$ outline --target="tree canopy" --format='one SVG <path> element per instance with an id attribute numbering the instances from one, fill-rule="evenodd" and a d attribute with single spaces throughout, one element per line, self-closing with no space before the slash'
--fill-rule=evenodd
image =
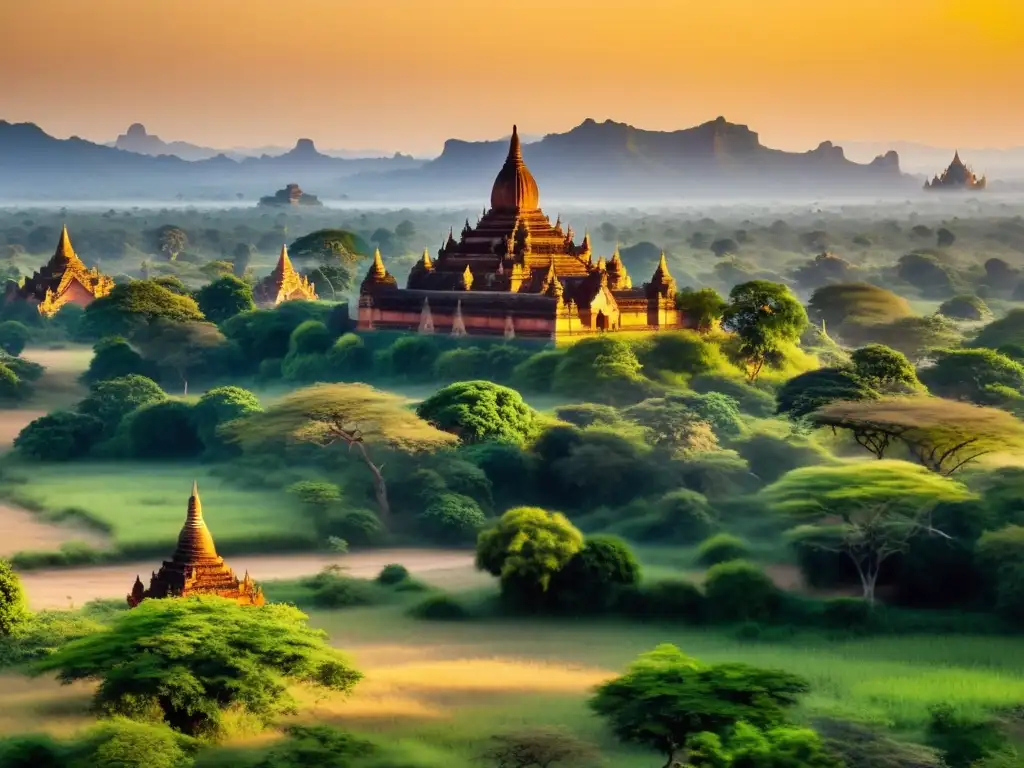
<path id="1" fill-rule="evenodd" d="M 8 561 L 0 558 L 0 636 L 10 635 L 14 630 L 28 618 L 28 612 L 27 601 L 19 578 Z"/>
<path id="2" fill-rule="evenodd" d="M 970 342 L 969 346 L 996 349 L 1008 345 L 1024 346 L 1024 309 L 1012 309 L 1004 316 L 985 325 L 974 339 Z"/>
<path id="3" fill-rule="evenodd" d="M 909 303 L 902 297 L 884 288 L 866 283 L 841 283 L 821 287 L 812 294 L 807 306 L 807 313 L 814 323 L 825 323 L 828 330 L 841 336 L 850 343 L 857 343 L 857 327 L 889 323 L 912 314 Z"/>
<path id="4" fill-rule="evenodd" d="M 763 366 L 778 358 L 781 344 L 796 342 L 808 323 L 807 315 L 802 305 L 785 285 L 762 280 L 756 280 L 735 286 L 730 293 L 730 302 L 723 314 L 722 327 L 736 334 L 739 341 L 739 353 L 746 363 L 750 380 L 756 380 Z"/>
<path id="5" fill-rule="evenodd" d="M 255 306 L 252 289 L 249 284 L 233 275 L 226 275 L 202 287 L 196 294 L 196 300 L 199 308 L 205 317 L 214 323 L 219 324 L 242 312 L 253 310 Z"/>
<path id="6" fill-rule="evenodd" d="M 116 285 L 107 296 L 96 299 L 87 306 L 81 322 L 81 330 L 86 336 L 97 339 L 112 336 L 129 337 L 142 326 L 159 319 L 177 323 L 200 322 L 205 319 L 195 300 L 190 297 L 180 295 L 151 280 L 138 280 Z"/>
<path id="7" fill-rule="evenodd" d="M 825 405 L 838 401 L 856 401 L 877 399 L 880 395 L 851 368 L 822 368 L 801 374 L 790 379 L 776 392 L 778 414 L 787 416 L 792 419 L 802 419 Z"/>
<path id="8" fill-rule="evenodd" d="M 134 374 L 96 382 L 90 389 L 90 393 L 79 403 L 77 410 L 82 414 L 93 416 L 102 422 L 107 436 L 112 435 L 125 417 L 138 408 L 148 404 L 166 400 L 167 396 L 156 382 L 146 377 Z"/>
<path id="9" fill-rule="evenodd" d="M 417 414 L 423 419 L 444 431 L 458 436 L 463 442 L 470 443 L 492 440 L 522 444 L 535 432 L 537 425 L 537 414 L 523 400 L 521 395 L 515 390 L 485 381 L 464 381 L 444 387 L 418 405 Z"/>
<path id="10" fill-rule="evenodd" d="M 998 406 L 1014 400 L 1024 400 L 1024 366 L 1017 362 L 995 351 L 988 349 L 953 349 L 937 352 L 934 357 L 934 364 L 921 369 L 919 373 L 922 382 L 937 396 L 984 405 Z"/>
<path id="11" fill-rule="evenodd" d="M 723 297 L 712 288 L 695 289 L 691 288 L 684 288 L 677 293 L 676 304 L 697 331 L 703 333 L 710 331 L 721 318 L 727 304 Z"/>

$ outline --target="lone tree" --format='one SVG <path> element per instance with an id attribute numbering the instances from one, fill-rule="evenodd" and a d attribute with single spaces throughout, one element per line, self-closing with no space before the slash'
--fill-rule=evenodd
<path id="1" fill-rule="evenodd" d="M 797 342 L 808 323 L 807 314 L 801 304 L 785 285 L 762 280 L 754 280 L 734 287 L 730 293 L 730 304 L 724 311 L 722 324 L 725 329 L 736 334 L 739 342 L 738 352 L 746 364 L 749 379 L 755 382 L 764 365 L 780 358 L 782 344 Z"/>
<path id="2" fill-rule="evenodd" d="M 973 496 L 963 485 L 912 463 L 888 460 L 863 464 L 805 467 L 791 471 L 765 490 L 763 496 L 774 512 L 806 523 L 793 532 L 803 544 L 826 551 L 846 555 L 854 564 L 862 585 L 864 599 L 874 606 L 876 585 L 883 564 L 893 556 L 906 551 L 915 537 L 927 535 L 950 537 L 932 527 L 930 511 L 939 503 L 965 501 Z"/>
<path id="3" fill-rule="evenodd" d="M 855 402 L 837 402 L 827 405 L 810 415 L 810 420 L 817 425 L 849 431 L 857 442 L 881 459 L 895 442 L 904 444 L 921 464 L 938 474 L 949 475 L 982 456 L 997 451 L 1011 452 L 1024 447 L 1024 425 L 1011 415 L 1001 410 L 931 397 L 888 397 L 879 399 Z"/>
<path id="4" fill-rule="evenodd" d="M 697 734 L 708 733 L 726 737 L 740 721 L 762 729 L 786 723 L 786 710 L 796 704 L 799 696 L 810 689 L 804 678 L 784 671 L 760 668 L 740 663 L 706 665 L 685 655 L 673 645 L 663 644 L 636 659 L 623 675 L 600 685 L 589 703 L 590 708 L 606 719 L 619 740 L 653 748 L 666 757 L 665 768 L 687 763 L 687 742 Z"/>
<path id="5" fill-rule="evenodd" d="M 174 261 L 180 253 L 186 249 L 188 245 L 188 237 L 186 232 L 179 227 L 172 225 L 163 225 L 154 232 L 153 238 L 155 247 L 171 261 Z"/>
<path id="6" fill-rule="evenodd" d="M 241 606 L 223 598 L 201 597 L 170 600 L 149 600 L 119 616 L 107 629 L 70 642 L 34 666 L 35 675 L 55 672 L 63 685 L 82 680 L 99 681 L 93 704 L 102 712 L 145 720 L 157 716 L 177 731 L 194 736 L 215 736 L 221 729 L 224 712 L 237 707 L 268 725 L 276 715 L 296 711 L 287 687 L 291 683 L 305 683 L 343 693 L 350 692 L 362 676 L 341 653 L 327 644 L 325 632 L 308 628 L 305 614 L 290 605 Z"/>
<path id="7" fill-rule="evenodd" d="M 373 460 L 372 449 L 376 446 L 407 452 L 414 452 L 451 445 L 458 441 L 455 436 L 435 428 L 408 409 L 404 398 L 377 390 L 365 383 L 348 384 L 319 384 L 292 392 L 262 413 L 225 425 L 224 430 L 225 437 L 240 442 L 244 449 L 282 438 L 324 446 L 340 444 L 356 451 L 371 473 L 382 523 L 389 525 L 391 515 L 382 465 Z"/>
<path id="8" fill-rule="evenodd" d="M 419 416 L 442 430 L 452 433 L 466 443 L 473 443 L 491 440 L 521 444 L 535 432 L 537 424 L 537 415 L 516 390 L 486 381 L 466 381 L 455 383 L 443 388 L 419 404 L 416 411 Z"/>

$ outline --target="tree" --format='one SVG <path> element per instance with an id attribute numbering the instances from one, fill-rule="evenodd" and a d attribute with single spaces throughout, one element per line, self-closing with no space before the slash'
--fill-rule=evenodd
<path id="1" fill-rule="evenodd" d="M 27 601 L 20 580 L 8 561 L 0 558 L 0 636 L 10 636 L 29 616 Z"/>
<path id="2" fill-rule="evenodd" d="M 818 425 L 849 431 L 857 442 L 881 459 L 894 443 L 903 443 L 916 459 L 929 469 L 940 474 L 949 475 L 986 454 L 996 451 L 1015 451 L 1024 445 L 1024 428 L 1018 420 L 1001 410 L 931 397 L 889 397 L 859 402 L 837 402 L 823 407 L 810 416 L 812 422 Z"/>
<path id="3" fill-rule="evenodd" d="M 232 265 L 233 273 L 236 277 L 241 278 L 245 277 L 251 263 L 253 257 L 257 251 L 256 246 L 250 243 L 238 243 L 232 251 Z"/>
<path id="4" fill-rule="evenodd" d="M 937 230 L 936 235 L 937 243 L 938 247 L 943 248 L 951 246 L 956 240 L 955 234 L 947 228 L 943 227 Z"/>
<path id="5" fill-rule="evenodd" d="M 881 390 L 899 387 L 919 388 L 920 383 L 913 366 L 905 355 L 889 347 L 879 344 L 870 344 L 854 351 L 851 356 L 854 372 L 865 384 L 877 390 Z"/>
<path id="6" fill-rule="evenodd" d="M 442 493 L 431 501 L 424 511 L 418 517 L 418 523 L 428 537 L 439 543 L 455 545 L 461 545 L 474 542 L 479 531 L 486 523 L 486 517 L 475 500 L 467 496 L 455 493 Z"/>
<path id="7" fill-rule="evenodd" d="M 374 487 L 382 522 L 390 524 L 390 508 L 382 466 L 375 462 L 371 451 L 375 445 L 407 452 L 413 452 L 446 446 L 456 442 L 455 436 L 438 430 L 407 409 L 404 399 L 394 394 L 379 391 L 365 384 L 319 384 L 292 392 L 275 403 L 262 414 L 236 422 L 225 428 L 225 436 L 241 443 L 243 448 L 257 446 L 266 441 L 284 438 L 325 446 L 340 444 L 356 451 L 372 475 Z"/>
<path id="8" fill-rule="evenodd" d="M 932 254 L 915 252 L 902 256 L 897 263 L 896 273 L 902 280 L 919 289 L 924 296 L 935 298 L 948 297 L 953 293 L 959 282 L 959 278 L 954 271 Z"/>
<path id="9" fill-rule="evenodd" d="M 171 225 L 165 225 L 160 227 L 154 232 L 153 239 L 157 250 L 167 256 L 168 260 L 174 261 L 180 253 L 188 247 L 188 237 L 186 232 L 179 227 Z"/>
<path id="10" fill-rule="evenodd" d="M 212 322 L 219 324 L 238 314 L 255 309 L 252 289 L 250 285 L 237 277 L 229 275 L 220 278 L 208 284 L 199 290 L 196 295 L 196 301 L 203 315 Z"/>
<path id="11" fill-rule="evenodd" d="M 178 400 L 167 399 L 139 407 L 123 421 L 132 458 L 149 459 L 179 459 L 195 457 L 202 451 L 203 445 L 198 435 L 192 415 L 192 407 L 189 403 Z"/>
<path id="12" fill-rule="evenodd" d="M 24 324 L 12 320 L 0 323 L 0 349 L 11 355 L 16 356 L 20 355 L 27 343 L 29 338 L 29 330 Z"/>
<path id="13" fill-rule="evenodd" d="M 972 321 L 981 321 L 991 316 L 991 311 L 985 302 L 977 296 L 971 295 L 959 295 L 945 301 L 938 309 L 938 314 L 955 320 Z"/>
<path id="14" fill-rule="evenodd" d="M 1024 309 L 1012 309 L 1004 316 L 985 325 L 974 339 L 970 342 L 968 346 L 996 349 L 1006 345 L 1013 345 L 1024 346 Z"/>
<path id="15" fill-rule="evenodd" d="M 824 406 L 837 401 L 856 401 L 876 399 L 880 396 L 876 391 L 857 375 L 855 370 L 847 368 L 822 368 L 801 374 L 788 380 L 776 393 L 777 413 L 799 421 Z"/>
<path id="16" fill-rule="evenodd" d="M 954 324 L 943 316 L 937 314 L 925 317 L 906 317 L 888 324 L 880 324 L 864 329 L 861 335 L 863 339 L 886 345 L 906 355 L 911 361 L 918 362 L 927 357 L 937 349 L 943 349 L 957 346 L 961 339 L 961 334 Z"/>
<path id="17" fill-rule="evenodd" d="M 359 260 L 371 252 L 370 246 L 357 235 L 349 231 L 338 229 L 326 229 L 316 231 L 298 239 L 289 246 L 289 253 L 294 262 L 304 262 L 335 269 L 337 282 L 332 279 L 332 287 L 335 292 L 343 292 L 350 287 L 355 268 Z"/>
<path id="18" fill-rule="evenodd" d="M 207 451 L 211 453 L 221 450 L 226 447 L 226 443 L 220 438 L 218 431 L 222 425 L 243 417 L 262 412 L 262 407 L 256 395 L 245 389 L 235 386 L 222 386 L 210 390 L 203 394 L 192 410 L 192 416 L 196 426 L 196 430 Z"/>
<path id="19" fill-rule="evenodd" d="M 814 291 L 807 306 L 807 312 L 812 322 L 825 325 L 829 332 L 844 338 L 849 343 L 859 343 L 862 339 L 863 327 L 888 323 L 913 314 L 905 298 L 881 287 L 865 283 L 843 283 L 824 286 Z"/>
<path id="20" fill-rule="evenodd" d="M 67 461 L 85 456 L 101 438 L 104 432 L 104 423 L 93 416 L 66 411 L 55 411 L 34 420 L 24 427 L 13 442 L 14 448 L 23 455 L 42 461 Z"/>
<path id="21" fill-rule="evenodd" d="M 741 721 L 759 728 L 768 728 L 785 723 L 786 710 L 796 704 L 799 696 L 810 689 L 804 678 L 783 671 L 759 668 L 739 663 L 706 665 L 686 656 L 677 647 L 665 644 L 638 657 L 622 676 L 601 684 L 589 704 L 590 708 L 608 721 L 615 735 L 622 741 L 650 747 L 666 757 L 665 768 L 687 762 L 686 746 L 691 737 L 704 732 L 725 736 Z"/>
<path id="22" fill-rule="evenodd" d="M 520 394 L 512 389 L 485 381 L 463 381 L 443 388 L 417 406 L 416 412 L 420 417 L 443 431 L 452 433 L 466 443 L 472 443 L 493 440 L 522 444 L 537 430 L 537 415 L 523 400 Z"/>
<path id="23" fill-rule="evenodd" d="M 155 320 L 140 330 L 133 336 L 133 340 L 148 360 L 174 372 L 183 384 L 183 394 L 187 397 L 189 373 L 205 361 L 210 352 L 225 345 L 225 337 L 215 324 L 204 322 L 173 322 L 165 320 Z"/>
<path id="24" fill-rule="evenodd" d="M 868 464 L 806 467 L 791 471 L 764 491 L 763 497 L 774 512 L 813 524 L 811 528 L 798 528 L 795 533 L 805 545 L 846 556 L 851 560 L 860 578 L 865 600 L 874 605 L 875 589 L 882 566 L 892 557 L 906 551 L 915 537 L 927 535 L 950 537 L 932 527 L 931 511 L 940 502 L 964 501 L 972 497 L 969 491 L 961 484 L 916 465 L 900 461 L 881 461 Z"/>
<path id="25" fill-rule="evenodd" d="M 167 396 L 157 383 L 151 379 L 134 374 L 126 376 L 97 382 L 91 386 L 89 394 L 79 404 L 77 410 L 82 414 L 96 418 L 103 424 L 103 432 L 108 436 L 113 435 L 124 418 L 140 407 L 166 400 Z"/>
<path id="26" fill-rule="evenodd" d="M 163 287 L 180 296 L 191 296 L 191 291 L 180 278 L 175 275 L 161 275 L 152 279 L 153 282 Z"/>
<path id="27" fill-rule="evenodd" d="M 585 391 L 596 401 L 613 403 L 639 401 L 647 388 L 641 373 L 641 365 L 632 347 L 624 341 L 610 336 L 601 336 L 581 340 L 561 354 L 552 379 L 552 389 L 558 393 L 573 396 Z"/>
<path id="28" fill-rule="evenodd" d="M 82 375 L 82 380 L 88 384 L 94 384 L 101 381 L 133 375 L 137 375 L 154 379 L 159 375 L 156 364 L 146 360 L 122 336 L 107 337 L 94 345 L 92 358 L 88 368 Z"/>
<path id="29" fill-rule="evenodd" d="M 730 238 L 722 238 L 712 242 L 709 247 L 712 252 L 716 257 L 721 258 L 731 254 L 735 254 L 739 250 L 739 246 L 737 242 Z"/>
<path id="30" fill-rule="evenodd" d="M 131 337 L 136 330 L 159 319 L 176 323 L 200 322 L 205 319 L 195 301 L 191 297 L 179 295 L 151 280 L 138 280 L 114 286 L 109 295 L 93 300 L 86 308 L 81 324 L 82 332 L 88 337 L 98 339 L 113 336 Z"/>
<path id="31" fill-rule="evenodd" d="M 563 514 L 532 507 L 519 507 L 507 511 L 494 526 L 481 532 L 478 539 L 476 555 L 476 567 L 500 578 L 503 595 L 527 606 L 535 606 L 542 601 L 555 574 L 564 567 L 583 546 L 583 536 Z"/>
<path id="32" fill-rule="evenodd" d="M 81 745 L 75 745 L 74 751 L 86 753 L 88 757 L 81 761 L 95 768 L 187 768 L 193 764 L 190 754 L 197 746 L 195 741 L 174 731 L 166 725 L 138 722 L 122 717 L 116 717 L 107 721 L 99 723 L 84 734 Z"/>
<path id="33" fill-rule="evenodd" d="M 676 296 L 676 306 L 684 315 L 688 324 L 692 324 L 695 330 L 701 333 L 705 333 L 713 329 L 721 318 L 727 304 L 720 294 L 712 288 L 693 289 L 684 287 Z"/>
<path id="34" fill-rule="evenodd" d="M 317 320 L 306 320 L 295 328 L 292 332 L 289 341 L 289 355 L 309 355 L 314 354 L 318 355 L 325 354 L 331 347 L 336 340 L 325 324 Z"/>
<path id="35" fill-rule="evenodd" d="M 224 712 L 235 707 L 268 724 L 276 714 L 294 711 L 294 702 L 287 690 L 288 683 L 306 683 L 347 694 L 362 677 L 342 654 L 327 644 L 325 633 L 308 628 L 305 615 L 290 605 L 242 606 L 228 599 L 204 597 L 170 600 L 149 600 L 117 616 L 107 630 L 72 641 L 34 665 L 34 674 L 55 673 L 63 685 L 82 680 L 99 681 L 93 703 L 102 712 L 141 719 L 156 716 L 176 730 L 189 735 L 214 735 L 222 728 Z"/>
<path id="36" fill-rule="evenodd" d="M 501 734 L 492 737 L 488 746 L 481 756 L 490 765 L 500 768 L 582 768 L 601 764 L 599 751 L 591 744 L 581 740 L 568 731 L 559 728 L 535 727 Z"/>
<path id="37" fill-rule="evenodd" d="M 937 396 L 984 405 L 997 406 L 1024 397 L 1024 368 L 1021 364 L 990 349 L 954 349 L 937 352 L 933 365 L 921 369 L 920 376 L 923 383 Z"/>
<path id="38" fill-rule="evenodd" d="M 679 456 L 714 450 L 718 448 L 718 441 L 710 425 L 699 416 L 682 401 L 676 398 L 651 398 L 622 411 L 625 417 L 645 428 L 653 445 L 664 448 Z"/>
<path id="39" fill-rule="evenodd" d="M 615 536 L 597 535 L 586 538 L 583 546 L 552 578 L 550 590 L 559 608 L 580 611 L 601 611 L 610 607 L 622 589 L 638 585 L 641 577 L 641 566 L 626 543 Z"/>
<path id="40" fill-rule="evenodd" d="M 799 286 L 810 289 L 826 285 L 852 282 L 856 277 L 858 270 L 844 259 L 831 253 L 824 252 L 817 255 L 813 259 L 794 271 L 793 277 Z"/>
<path id="41" fill-rule="evenodd" d="M 411 240 L 416 234 L 416 229 L 414 224 L 408 220 L 403 220 L 395 227 L 394 234 L 398 237 L 404 240 Z"/>
<path id="42" fill-rule="evenodd" d="M 738 351 L 747 366 L 749 380 L 755 381 L 764 365 L 778 358 L 780 344 L 797 342 L 808 322 L 807 315 L 803 307 L 785 285 L 762 280 L 756 280 L 735 286 L 730 293 L 730 303 L 723 315 L 723 328 L 736 334 L 739 341 Z"/>

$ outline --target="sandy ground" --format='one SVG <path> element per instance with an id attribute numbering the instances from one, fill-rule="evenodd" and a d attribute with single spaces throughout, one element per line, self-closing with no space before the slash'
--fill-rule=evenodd
<path id="1" fill-rule="evenodd" d="M 239 577 L 247 570 L 258 581 L 296 578 L 315 574 L 328 565 L 337 564 L 343 566 L 351 576 L 374 577 L 383 566 L 392 563 L 401 563 L 416 577 L 442 588 L 463 586 L 490 579 L 474 571 L 472 553 L 464 551 L 400 549 L 341 555 L 254 555 L 225 558 Z M 32 609 L 79 607 L 92 599 L 123 598 L 128 594 L 137 574 L 147 580 L 151 572 L 160 566 L 156 561 L 105 566 L 24 572 L 20 575 Z"/>
<path id="2" fill-rule="evenodd" d="M 56 551 L 64 542 L 75 541 L 85 542 L 99 549 L 106 545 L 103 535 L 83 527 L 53 524 L 41 520 L 31 512 L 0 502 L 0 558 L 24 551 Z"/>

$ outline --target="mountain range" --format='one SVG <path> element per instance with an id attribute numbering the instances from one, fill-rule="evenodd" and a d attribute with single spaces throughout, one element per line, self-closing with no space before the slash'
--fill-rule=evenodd
<path id="1" fill-rule="evenodd" d="M 447 202 L 479 200 L 482 204 L 508 149 L 508 138 L 481 142 L 448 139 L 440 156 L 427 162 L 402 154 L 373 158 L 336 158 L 319 151 L 310 139 L 301 139 L 284 154 L 233 158 L 223 153 L 192 161 L 161 151 L 202 152 L 204 148 L 177 142 L 168 143 L 141 130 L 130 130 L 112 147 L 77 138 L 57 139 L 33 124 L 0 123 L 0 199 L 64 201 L 254 200 L 294 181 L 326 202 L 344 196 L 354 200 Z M 891 150 L 864 164 L 849 161 L 841 148 L 826 141 L 807 153 L 787 152 L 763 146 L 756 132 L 720 118 L 692 128 L 668 132 L 642 130 L 621 122 L 587 120 L 565 133 L 553 133 L 523 146 L 524 158 L 538 180 L 542 194 L 567 200 L 620 202 L 683 199 L 693 197 L 817 196 L 824 194 L 902 194 L 920 185 L 918 180 L 901 173 L 899 156 Z M 125 144 L 157 155 L 125 150 Z"/>

